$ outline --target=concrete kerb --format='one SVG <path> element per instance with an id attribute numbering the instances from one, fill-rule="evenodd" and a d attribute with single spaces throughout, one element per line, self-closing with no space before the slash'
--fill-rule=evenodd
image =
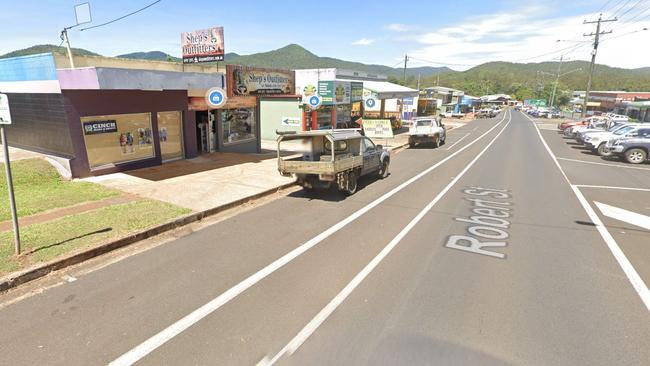
<path id="1" fill-rule="evenodd" d="M 290 182 L 274 188 L 216 207 L 202 211 L 189 214 L 151 228 L 108 242 L 102 244 L 98 246 L 81 252 L 71 254 L 65 257 L 53 260 L 0 278 L 0 293 L 28 282 L 45 276 L 52 272 L 74 265 L 149 238 L 203 219 L 263 197 L 279 192 L 295 185 L 295 182 Z M 408 142 L 392 147 L 391 152 L 398 153 L 408 147 Z"/>
<path id="2" fill-rule="evenodd" d="M 47 275 L 52 272 L 71 266 L 149 238 L 203 219 L 244 204 L 284 190 L 296 184 L 295 182 L 290 182 L 274 188 L 216 207 L 206 210 L 189 214 L 170 221 L 103 244 L 87 250 L 79 252 L 32 267 L 22 271 L 16 272 L 0 278 L 0 292 L 4 292 L 20 285 Z"/>

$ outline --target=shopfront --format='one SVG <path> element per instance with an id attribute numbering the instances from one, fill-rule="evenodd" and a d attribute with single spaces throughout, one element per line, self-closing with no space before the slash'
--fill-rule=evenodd
<path id="1" fill-rule="evenodd" d="M 363 110 L 362 102 L 363 96 L 363 83 L 337 80 L 318 81 L 317 93 L 322 97 L 322 105 L 316 110 L 312 110 L 306 105 L 303 106 L 304 110 L 303 115 L 303 130 L 325 129 L 358 127 L 354 122 L 359 118 Z M 316 93 L 311 90 L 306 90 L 303 98 L 303 102 L 310 96 Z"/>

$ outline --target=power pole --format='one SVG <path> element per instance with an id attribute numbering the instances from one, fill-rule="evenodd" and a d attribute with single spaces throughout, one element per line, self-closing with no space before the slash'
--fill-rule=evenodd
<path id="1" fill-rule="evenodd" d="M 587 107 L 589 98 L 595 65 L 596 56 L 599 43 L 599 39 L 600 35 L 612 33 L 612 31 L 605 32 L 601 32 L 601 23 L 617 21 L 617 18 L 604 20 L 602 18 L 602 14 L 600 14 L 598 20 L 594 21 L 584 21 L 583 24 L 597 24 L 596 31 L 595 33 L 583 34 L 583 36 L 588 37 L 595 36 L 594 40 L 591 60 L 586 91 L 585 94 L 584 104 L 582 109 L 581 116 L 583 119 L 586 115 Z"/>
<path id="2" fill-rule="evenodd" d="M 550 103 L 550 107 L 552 108 L 554 104 L 554 100 L 561 73 L 561 68 L 563 60 L 563 55 L 561 55 L 556 78 L 552 92 L 551 97 Z"/>
<path id="3" fill-rule="evenodd" d="M 406 83 L 406 74 L 408 58 L 408 55 L 405 54 L 404 61 L 403 77 L 403 81 L 405 85 Z"/>
<path id="4" fill-rule="evenodd" d="M 418 72 L 417 88 L 418 92 L 420 89 L 421 74 L 419 73 Z"/>
<path id="5" fill-rule="evenodd" d="M 71 69 L 75 68 L 70 44 L 68 34 L 68 29 L 72 28 L 71 27 L 67 27 L 62 30 L 61 34 L 61 38 L 64 42 L 65 41 Z"/>

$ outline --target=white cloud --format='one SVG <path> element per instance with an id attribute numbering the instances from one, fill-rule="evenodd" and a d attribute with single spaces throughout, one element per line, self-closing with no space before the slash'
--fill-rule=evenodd
<path id="1" fill-rule="evenodd" d="M 370 45 L 374 43 L 374 41 L 373 39 L 361 38 L 361 39 L 354 41 L 350 44 L 355 45 L 366 46 Z"/>
<path id="2" fill-rule="evenodd" d="M 595 25 L 584 25 L 583 20 L 593 18 L 593 14 L 559 17 L 549 17 L 546 11 L 533 6 L 505 12 L 469 17 L 453 26 L 417 34 L 415 39 L 421 46 L 407 53 L 413 57 L 412 66 L 418 66 L 417 59 L 455 64 L 475 65 L 491 61 L 532 62 L 541 62 L 551 60 L 565 53 L 565 58 L 589 60 L 591 48 L 590 38 L 583 37 L 583 33 L 595 32 Z M 604 30 L 614 29 L 614 34 L 602 37 L 603 41 L 598 51 L 597 63 L 618 67 L 631 68 L 650 66 L 650 49 L 643 46 L 650 35 L 650 30 L 621 36 L 627 33 L 650 26 L 650 19 L 639 23 L 617 26 L 616 23 L 605 25 Z M 466 69 L 471 66 L 451 66 L 456 69 Z M 557 42 L 558 39 L 583 42 Z M 427 64 L 421 61 L 421 65 Z"/>
<path id="3" fill-rule="evenodd" d="M 385 26 L 385 29 L 396 32 L 405 32 L 409 30 L 411 28 L 410 27 L 404 24 L 397 23 L 393 23 Z"/>

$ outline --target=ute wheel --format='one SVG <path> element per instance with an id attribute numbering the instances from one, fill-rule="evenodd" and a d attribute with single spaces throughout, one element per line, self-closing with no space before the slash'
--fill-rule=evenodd
<path id="1" fill-rule="evenodd" d="M 386 178 L 389 174 L 389 159 L 386 159 L 382 162 L 380 170 L 378 172 L 379 177 L 382 179 Z"/>
<path id="2" fill-rule="evenodd" d="M 598 155 L 605 157 L 608 157 L 612 155 L 612 152 L 607 150 L 605 150 L 605 143 L 601 143 L 598 147 L 596 151 Z"/>
<path id="3" fill-rule="evenodd" d="M 626 151 L 624 155 L 627 162 L 633 164 L 639 164 L 644 162 L 647 158 L 647 153 L 643 150 L 638 148 L 634 148 Z"/>
<path id="4" fill-rule="evenodd" d="M 440 142 L 439 137 L 440 136 L 436 135 L 433 140 L 433 145 L 436 149 L 437 148 L 440 146 Z"/>
<path id="5" fill-rule="evenodd" d="M 357 176 L 357 172 L 355 171 L 350 171 L 347 175 L 345 193 L 348 195 L 352 195 L 356 192 L 358 187 Z"/>

